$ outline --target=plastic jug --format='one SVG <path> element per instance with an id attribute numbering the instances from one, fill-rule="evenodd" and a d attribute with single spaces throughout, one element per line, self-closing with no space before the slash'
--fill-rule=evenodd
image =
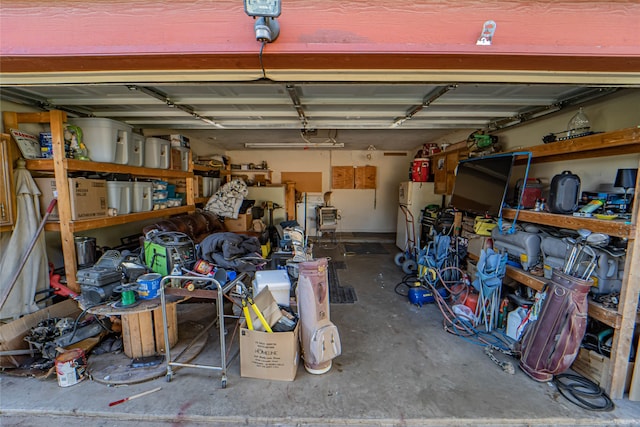
<path id="1" fill-rule="evenodd" d="M 527 315 L 527 309 L 523 307 L 519 307 L 508 314 L 507 328 L 506 335 L 515 340 L 519 339 L 522 333 L 524 328 L 520 326 Z"/>

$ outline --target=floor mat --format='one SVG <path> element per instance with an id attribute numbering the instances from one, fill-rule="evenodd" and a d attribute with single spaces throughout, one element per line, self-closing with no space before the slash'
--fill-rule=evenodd
<path id="1" fill-rule="evenodd" d="M 354 288 L 350 286 L 342 287 L 340 284 L 337 270 L 346 268 L 346 264 L 342 261 L 330 261 L 328 264 L 329 294 L 330 298 L 330 303 L 337 304 L 351 304 L 357 302 L 357 296 Z"/>
<path id="2" fill-rule="evenodd" d="M 372 254 L 390 254 L 380 243 L 374 242 L 368 243 L 345 243 L 345 252 L 353 253 L 357 255 Z"/>

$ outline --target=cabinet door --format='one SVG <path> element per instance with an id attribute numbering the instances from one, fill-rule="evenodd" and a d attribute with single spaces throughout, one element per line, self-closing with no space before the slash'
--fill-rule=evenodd
<path id="1" fill-rule="evenodd" d="M 459 159 L 459 152 L 456 151 L 446 154 L 446 194 L 450 196 L 453 192 L 453 189 L 455 181 L 455 173 L 456 169 Z"/>
<path id="2" fill-rule="evenodd" d="M 0 176 L 0 226 L 3 231 L 11 229 L 13 222 L 12 186 L 11 161 L 9 152 L 10 146 L 10 140 L 8 134 L 2 134 L 0 144 L 0 163 L 1 167 Z"/>
<path id="3" fill-rule="evenodd" d="M 447 182 L 446 157 L 445 153 L 440 155 L 437 155 L 432 158 L 432 166 L 434 169 L 434 193 L 439 194 L 446 194 L 447 190 Z"/>

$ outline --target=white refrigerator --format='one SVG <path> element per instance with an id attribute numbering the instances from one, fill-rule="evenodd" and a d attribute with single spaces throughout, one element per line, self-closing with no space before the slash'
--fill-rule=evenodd
<path id="1" fill-rule="evenodd" d="M 422 210 L 428 205 L 435 204 L 440 206 L 442 201 L 442 195 L 434 193 L 434 182 L 419 182 L 408 181 L 400 183 L 399 191 L 396 242 L 396 246 L 402 250 L 406 249 L 407 241 L 407 226 L 410 231 L 412 226 L 415 233 L 410 232 L 414 240 L 413 244 L 417 244 L 420 236 L 421 228 L 421 218 Z M 413 223 L 412 225 L 399 205 L 404 205 L 413 217 Z"/>

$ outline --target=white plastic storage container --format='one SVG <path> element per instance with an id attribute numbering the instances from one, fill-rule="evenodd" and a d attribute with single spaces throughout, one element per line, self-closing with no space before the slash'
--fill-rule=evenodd
<path id="1" fill-rule="evenodd" d="M 143 135 L 136 133 L 131 133 L 131 142 L 129 146 L 129 161 L 128 163 L 130 166 L 141 167 L 144 165 L 144 146 L 145 138 Z"/>
<path id="2" fill-rule="evenodd" d="M 170 156 L 171 152 L 170 141 L 164 139 L 152 137 L 148 137 L 145 141 L 144 152 L 144 166 L 150 168 L 168 169 L 170 166 Z"/>
<path id="3" fill-rule="evenodd" d="M 133 204 L 132 208 L 133 212 L 142 212 L 151 211 L 153 207 L 153 199 L 152 195 L 153 191 L 153 182 L 133 182 Z"/>
<path id="4" fill-rule="evenodd" d="M 121 122 L 105 118 L 69 118 L 68 123 L 81 127 L 83 135 L 83 141 L 89 152 L 89 156 L 92 161 L 112 163 L 127 164 L 129 159 L 129 145 L 131 138 L 131 134 L 132 126 Z"/>
<path id="5" fill-rule="evenodd" d="M 107 195 L 108 207 L 117 209 L 118 215 L 127 214 L 131 213 L 132 209 L 132 202 L 133 198 L 132 194 L 133 190 L 133 182 L 125 181 L 107 181 Z"/>
<path id="6" fill-rule="evenodd" d="M 253 284 L 254 296 L 260 293 L 265 287 L 269 289 L 277 303 L 280 305 L 289 307 L 290 303 L 290 297 L 291 283 L 288 274 L 286 270 L 265 270 L 261 271 L 256 271 Z"/>

